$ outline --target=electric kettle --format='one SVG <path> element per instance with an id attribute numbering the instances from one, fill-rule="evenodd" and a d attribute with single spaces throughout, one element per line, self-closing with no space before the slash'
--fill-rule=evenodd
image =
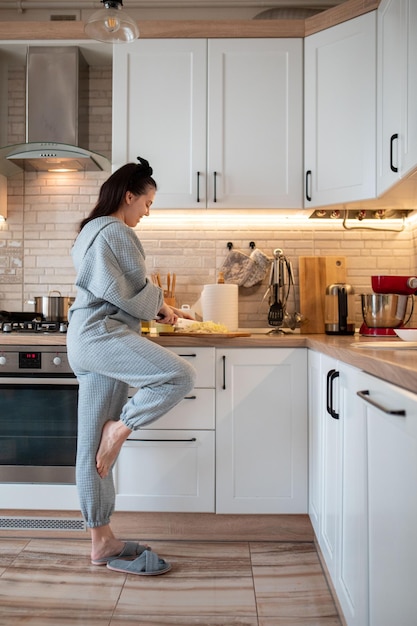
<path id="1" fill-rule="evenodd" d="M 353 335 L 355 331 L 354 302 L 354 291 L 351 285 L 344 283 L 335 283 L 327 286 L 326 290 L 325 305 L 325 333 L 339 335 Z"/>

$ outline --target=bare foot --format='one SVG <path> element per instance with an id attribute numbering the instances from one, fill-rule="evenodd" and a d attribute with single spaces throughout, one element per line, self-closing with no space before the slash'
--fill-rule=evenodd
<path id="1" fill-rule="evenodd" d="M 91 554 L 91 560 L 93 561 L 101 559 L 112 556 L 117 556 L 123 549 L 125 542 L 118 540 L 115 537 L 113 540 L 109 541 L 104 544 L 93 546 Z"/>
<path id="2" fill-rule="evenodd" d="M 97 471 L 101 478 L 105 478 L 108 474 L 113 464 L 116 460 L 122 446 L 124 442 L 132 431 L 120 421 L 109 420 L 104 424 L 100 442 L 96 457 L 96 465 Z"/>

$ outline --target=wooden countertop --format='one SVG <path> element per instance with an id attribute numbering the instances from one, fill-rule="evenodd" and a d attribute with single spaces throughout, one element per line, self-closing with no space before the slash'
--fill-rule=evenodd
<path id="1" fill-rule="evenodd" d="M 154 337 L 149 339 L 165 347 L 197 347 L 236 348 L 297 348 L 306 347 L 328 355 L 408 390 L 417 393 L 417 350 L 391 349 L 372 348 L 374 342 L 395 341 L 401 346 L 402 341 L 393 337 L 389 338 L 352 336 L 306 335 L 295 333 L 270 335 L 262 334 L 253 334 L 249 337 L 237 337 L 231 338 L 196 334 L 195 337 L 168 336 Z M 66 346 L 66 334 L 23 334 L 0 335 L 0 355 L 3 346 Z M 369 348 L 358 348 L 357 344 L 369 344 Z"/>

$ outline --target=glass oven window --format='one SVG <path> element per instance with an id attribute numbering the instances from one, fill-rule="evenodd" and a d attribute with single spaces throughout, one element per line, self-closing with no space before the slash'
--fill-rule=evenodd
<path id="1" fill-rule="evenodd" d="M 78 384 L 31 384 L 26 382 L 22 384 L 4 384 L 0 383 L 0 465 L 49 466 L 75 466 L 76 452 Z"/>

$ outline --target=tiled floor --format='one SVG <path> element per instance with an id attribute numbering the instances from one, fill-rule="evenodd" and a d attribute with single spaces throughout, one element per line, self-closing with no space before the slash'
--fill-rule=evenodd
<path id="1" fill-rule="evenodd" d="M 172 625 L 229 626 L 342 626 L 340 622 L 313 543 L 253 542 L 204 542 L 158 541 L 149 542 L 154 550 L 173 565 L 170 573 L 155 577 L 143 577 L 112 572 L 105 567 L 91 566 L 88 558 L 89 544 L 86 540 L 0 539 L 0 626 L 26 625 L 35 626 L 125 626 L 140 625 L 165 626 Z"/>

